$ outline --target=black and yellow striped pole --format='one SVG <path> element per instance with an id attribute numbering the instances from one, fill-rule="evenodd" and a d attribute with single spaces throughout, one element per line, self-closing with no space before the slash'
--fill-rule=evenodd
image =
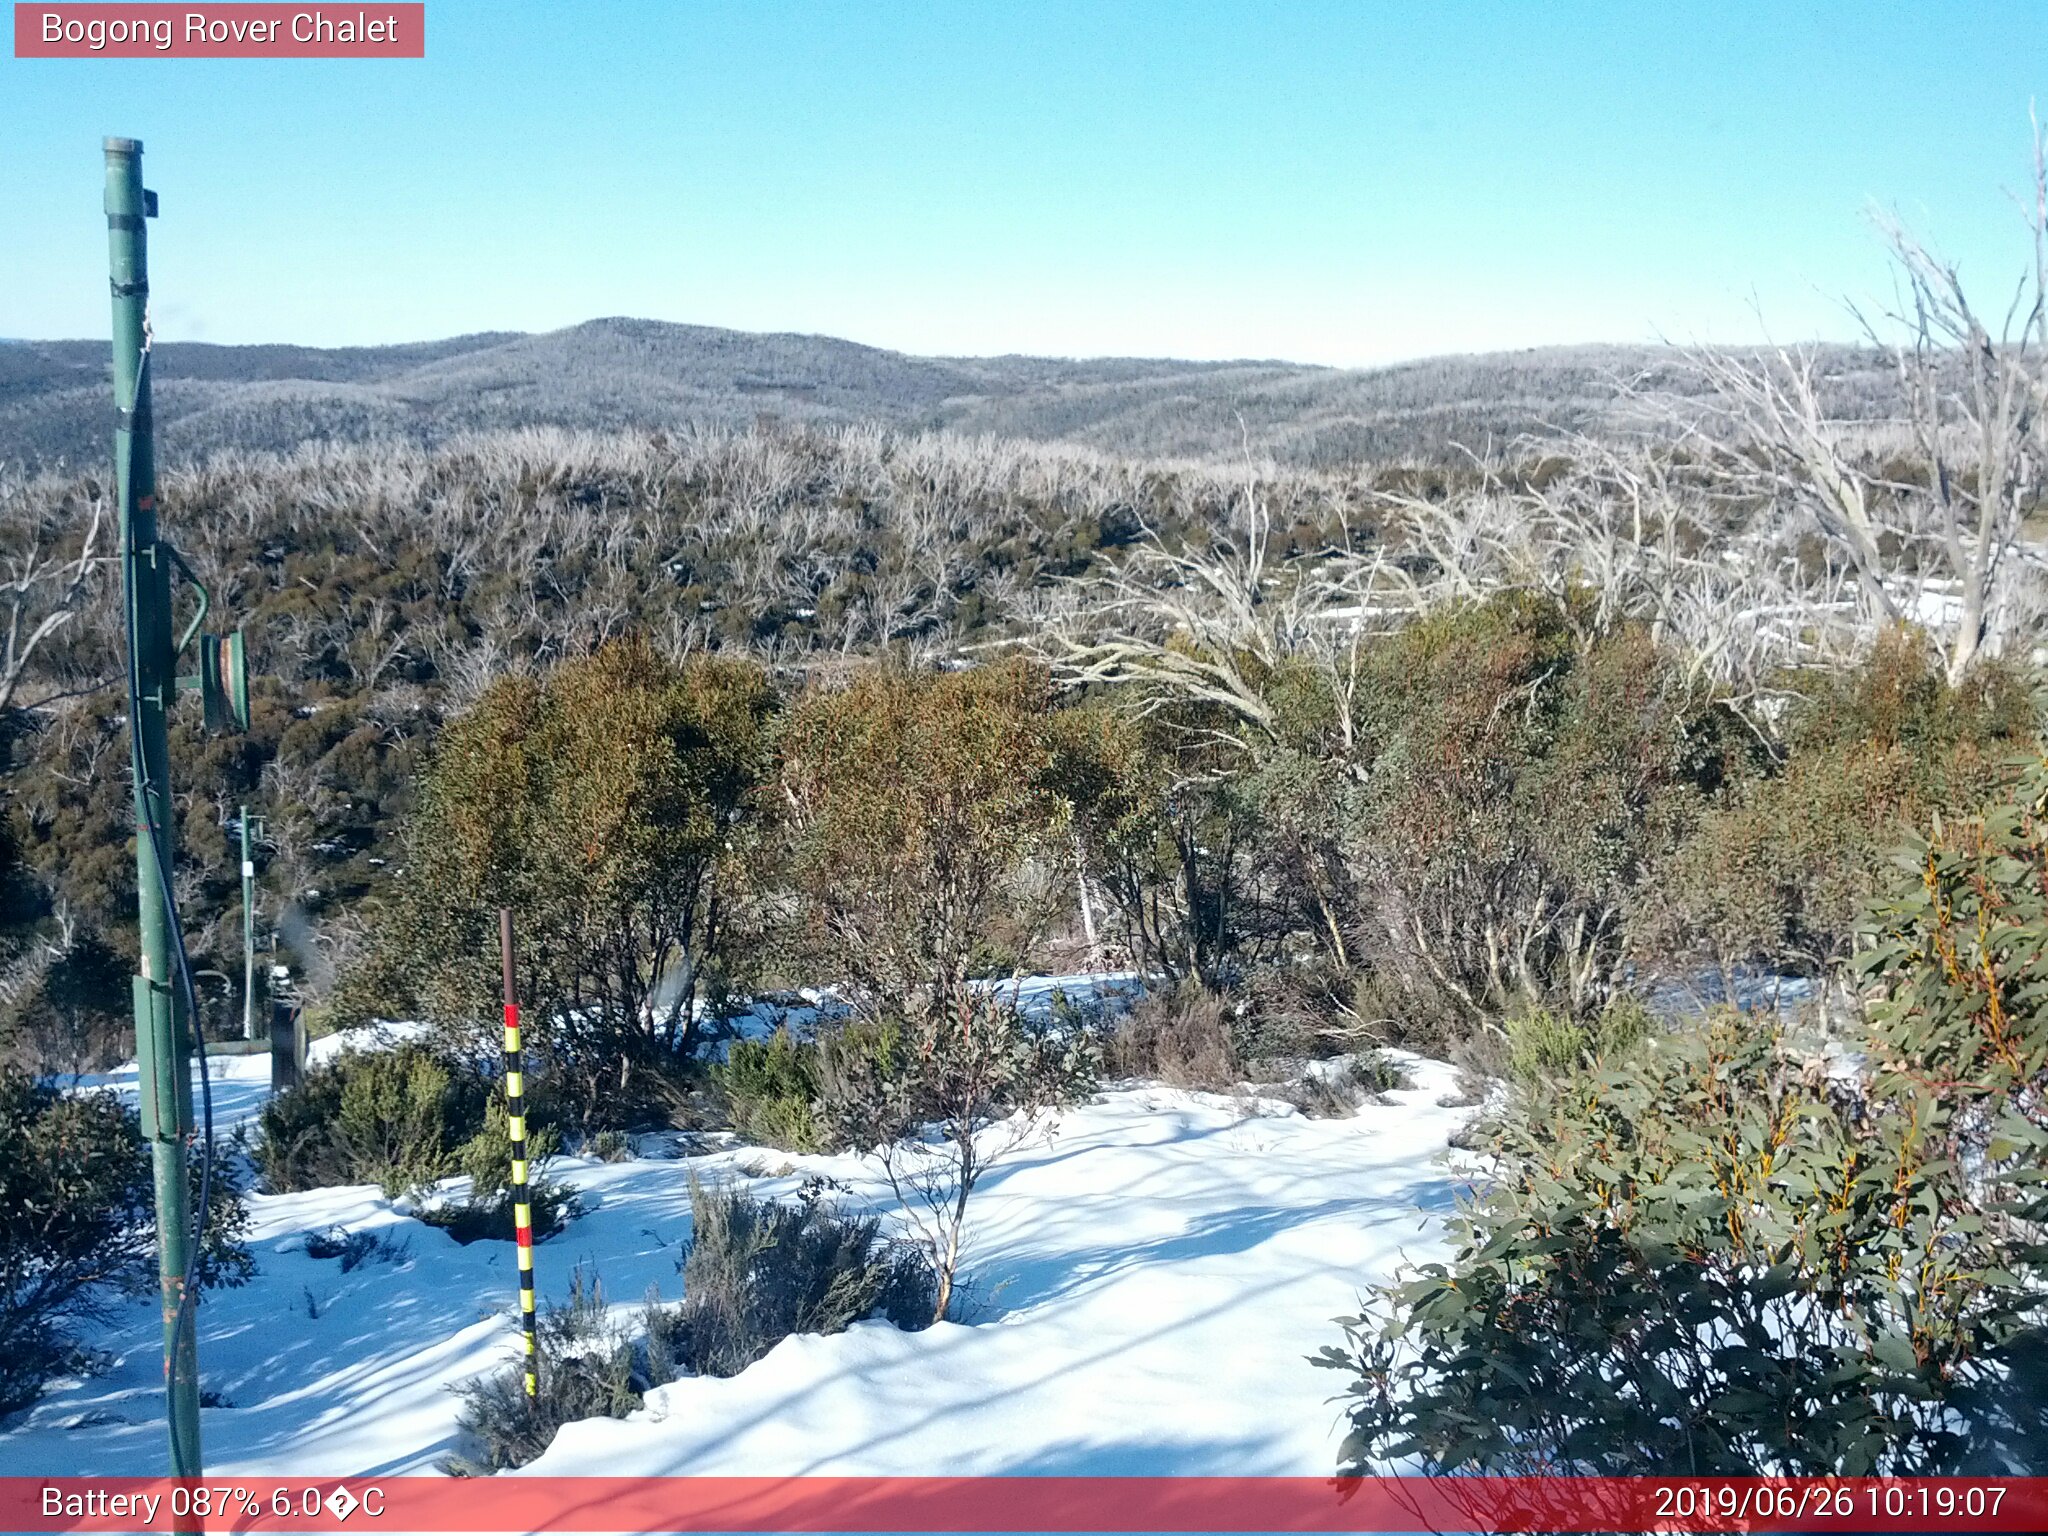
<path id="1" fill-rule="evenodd" d="M 537 1403 L 539 1363 L 533 1261 L 533 1238 L 524 1114 L 522 1040 L 515 984 L 512 911 L 508 907 L 500 910 L 501 959 L 503 984 L 504 1061 L 507 1119 L 517 1251 L 519 1298 L 525 1350 L 524 1387 L 529 1404 Z"/>

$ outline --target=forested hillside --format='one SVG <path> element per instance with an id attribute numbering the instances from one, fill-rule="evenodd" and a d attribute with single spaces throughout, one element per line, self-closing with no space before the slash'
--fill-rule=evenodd
<path id="1" fill-rule="evenodd" d="M 1614 426 L 1614 382 L 1645 376 L 1662 387 L 1684 382 L 1669 348 L 1571 347 L 1421 361 L 1376 369 L 1342 370 L 1271 361 L 1189 362 L 1164 359 L 920 358 L 825 337 L 757 334 L 640 320 L 605 319 L 542 335 L 491 333 L 404 346 L 334 349 L 165 342 L 155 349 L 155 402 L 163 456 L 187 461 L 219 449 L 286 450 L 305 440 L 438 442 L 465 431 L 544 425 L 589 429 L 671 429 L 683 422 L 746 426 L 762 418 L 817 425 L 873 422 L 908 431 L 936 430 L 1078 444 L 1130 456 L 1215 459 L 1251 452 L 1297 467 L 1339 467 L 1362 460 L 1444 459 L 1537 432 Z M 0 342 L 0 459 L 94 465 L 106 454 L 107 356 L 103 341 Z M 1822 373 L 1833 409 L 1853 417 L 1889 411 L 1898 394 L 1888 363 L 1876 353 L 1846 348 L 1829 350 Z"/>

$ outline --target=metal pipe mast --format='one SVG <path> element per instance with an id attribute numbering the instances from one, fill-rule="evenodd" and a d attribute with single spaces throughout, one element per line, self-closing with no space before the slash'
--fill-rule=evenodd
<path id="1" fill-rule="evenodd" d="M 177 692 L 171 597 L 171 554 L 158 537 L 150 387 L 150 337 L 145 220 L 156 213 L 156 198 L 142 186 L 140 141 L 110 137 L 104 142 L 112 317 L 112 354 L 116 415 L 114 449 L 127 632 L 140 955 L 133 991 L 142 1124 L 153 1165 L 162 1302 L 171 1476 L 196 1479 L 201 1473 L 195 1310 L 183 1302 L 192 1244 L 187 1148 L 193 1130 L 189 1025 L 173 973 L 170 916 L 165 900 L 173 859 L 168 717 Z"/>

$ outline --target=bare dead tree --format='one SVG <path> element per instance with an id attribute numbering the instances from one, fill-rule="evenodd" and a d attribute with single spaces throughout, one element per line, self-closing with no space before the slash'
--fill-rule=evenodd
<path id="1" fill-rule="evenodd" d="M 1278 727 L 1262 681 L 1292 661 L 1303 660 L 1326 670 L 1341 693 L 1355 676 L 1358 640 L 1390 609 L 1411 607 L 1404 577 L 1381 554 L 1364 559 L 1348 548 L 1330 549 L 1314 560 L 1276 561 L 1272 555 L 1273 510 L 1253 475 L 1236 502 L 1236 524 L 1203 549 L 1173 549 L 1148 526 L 1138 551 L 1116 566 L 1068 583 L 1065 611 L 1028 643 L 1069 687 L 1105 684 L 1129 686 L 1141 714 L 1183 701 L 1214 706 L 1257 735 L 1272 739 Z"/>
<path id="2" fill-rule="evenodd" d="M 0 654 L 0 714 L 11 709 L 39 651 L 82 610 L 91 596 L 94 575 L 103 558 L 99 545 L 105 521 L 105 501 L 94 495 L 87 504 L 86 521 L 76 553 L 57 554 L 57 531 L 42 522 L 8 517 L 11 547 L 0 555 Z M 35 701 L 25 707 L 35 708 L 44 701 Z"/>
<path id="3" fill-rule="evenodd" d="M 1473 490 L 1436 500 L 1390 493 L 1382 496 L 1409 603 L 1417 610 L 1512 590 L 1541 591 L 1554 600 L 1584 647 L 1623 621 L 1642 623 L 1682 661 L 1688 683 L 1712 690 L 1768 733 L 1790 673 L 1848 662 L 1874 637 L 1875 626 L 1860 615 L 1849 569 L 1801 560 L 1797 529 L 1769 507 L 1746 502 L 1664 442 L 1575 438 L 1522 445 L 1518 463 L 1545 462 L 1540 478 L 1488 463 Z"/>
<path id="4" fill-rule="evenodd" d="M 2042 579 L 2021 541 L 2022 520 L 2048 490 L 2044 406 L 2048 406 L 2048 144 L 2034 125 L 2033 181 L 2024 204 L 2032 241 L 2031 265 L 1993 327 L 1977 310 L 1954 265 L 1939 258 L 1894 216 L 1877 217 L 1896 269 L 1897 297 L 1881 311 L 1856 311 L 1869 339 L 1890 355 L 1900 388 L 1902 417 L 1889 424 L 1907 445 L 1907 464 L 1888 463 L 1868 425 L 1836 418 L 1826 406 L 1816 349 L 1772 348 L 1752 355 L 1702 347 L 1688 353 L 1690 372 L 1706 389 L 1705 401 L 1664 398 L 1666 416 L 1680 424 L 1680 442 L 1717 468 L 1731 492 L 1802 517 L 1853 575 L 1851 595 L 1869 621 L 1921 623 L 1941 640 L 1951 681 L 1959 680 L 1981 654 L 1997 654 L 2022 638 L 2041 606 L 2023 591 Z"/>

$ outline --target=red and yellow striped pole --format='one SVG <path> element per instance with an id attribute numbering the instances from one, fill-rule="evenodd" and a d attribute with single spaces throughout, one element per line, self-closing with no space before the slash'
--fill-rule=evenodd
<path id="1" fill-rule="evenodd" d="M 522 1041 L 514 975 L 513 922 L 511 908 L 500 908 L 501 961 L 503 980 L 504 1068 L 520 1304 L 525 1353 L 524 1387 L 529 1404 L 537 1402 L 539 1361 L 533 1263 L 533 1238 L 524 1114 Z"/>

